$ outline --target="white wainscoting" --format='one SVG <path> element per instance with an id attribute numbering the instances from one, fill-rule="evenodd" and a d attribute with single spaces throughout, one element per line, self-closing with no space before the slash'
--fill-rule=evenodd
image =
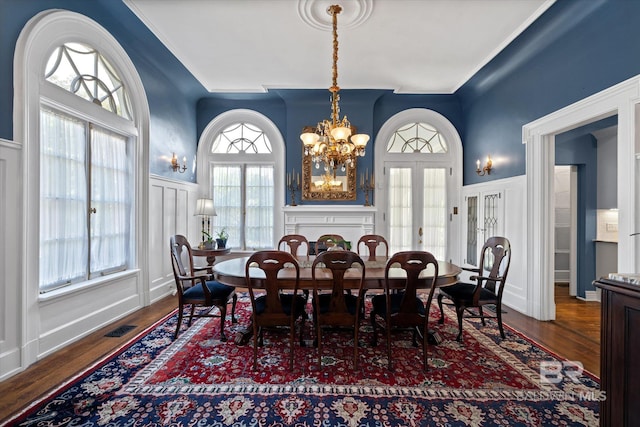
<path id="1" fill-rule="evenodd" d="M 323 234 L 339 234 L 352 244 L 352 249 L 356 252 L 356 244 L 361 236 L 367 234 L 375 234 L 375 216 L 377 211 L 376 207 L 367 207 L 355 205 L 302 205 L 298 206 L 287 206 L 283 208 L 285 229 L 285 234 L 302 234 L 310 241 L 314 241 Z"/>
<path id="2" fill-rule="evenodd" d="M 490 191 L 499 191 L 504 195 L 503 206 L 503 222 L 501 228 L 502 235 L 510 240 L 512 250 L 512 256 L 507 283 L 503 296 L 503 303 L 509 307 L 527 315 L 528 306 L 527 271 L 526 221 L 527 217 L 526 175 L 490 181 L 485 183 L 463 186 L 462 197 Z M 466 246 L 466 228 L 461 235 L 461 247 L 463 251 Z M 465 258 L 463 253 L 460 259 Z"/>
<path id="3" fill-rule="evenodd" d="M 178 234 L 183 234 L 193 243 L 199 242 L 200 234 L 199 222 L 201 218 L 193 216 L 198 195 L 198 184 L 171 180 L 163 177 L 151 175 L 150 179 L 149 232 L 149 285 L 150 299 L 152 303 L 175 291 L 175 286 L 169 252 L 169 240 L 171 235 Z"/>
<path id="4" fill-rule="evenodd" d="M 20 339 L 22 319 L 21 291 L 22 287 L 21 262 L 22 246 L 21 242 L 22 218 L 22 184 L 21 165 L 22 145 L 11 141 L 0 139 L 0 314 L 0 380 L 16 373 L 21 369 L 21 362 Z"/>

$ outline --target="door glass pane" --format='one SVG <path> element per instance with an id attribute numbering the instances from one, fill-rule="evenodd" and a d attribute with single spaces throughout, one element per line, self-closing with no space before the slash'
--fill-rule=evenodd
<path id="1" fill-rule="evenodd" d="M 130 177 L 127 156 L 127 138 L 95 127 L 91 131 L 91 220 L 90 270 L 91 274 L 108 271 L 119 270 L 126 268 L 127 260 L 127 252 L 130 230 L 130 211 L 131 207 L 129 185 Z"/>
<path id="2" fill-rule="evenodd" d="M 388 209 L 389 221 L 389 236 L 388 240 L 390 247 L 390 253 L 394 253 L 402 250 L 411 250 L 412 246 L 412 232 L 413 228 L 412 219 L 412 168 L 406 167 L 391 167 L 389 170 L 389 183 L 388 196 L 389 204 Z"/>
<path id="3" fill-rule="evenodd" d="M 39 279 L 40 291 L 45 291 L 70 282 L 86 279 L 88 253 L 87 240 L 87 180 L 85 163 L 86 153 L 86 143 L 85 124 L 80 121 L 47 109 L 42 109 L 40 123 L 40 210 Z"/>
<path id="4" fill-rule="evenodd" d="M 473 266 L 477 266 L 477 256 L 479 248 L 477 243 L 478 213 L 478 196 L 471 196 L 467 198 L 467 220 L 466 253 L 466 262 Z"/>
<path id="5" fill-rule="evenodd" d="M 432 253 L 438 260 L 445 260 L 446 254 L 446 237 L 447 215 L 446 172 L 445 168 L 425 168 L 423 171 L 423 232 L 422 240 L 424 249 Z"/>
<path id="6" fill-rule="evenodd" d="M 498 217 L 498 205 L 499 195 L 497 192 L 492 194 L 488 194 L 484 196 L 484 242 L 490 237 L 497 235 Z M 493 254 L 490 252 L 485 255 L 484 261 L 484 268 L 488 270 L 493 264 Z"/>
<path id="7" fill-rule="evenodd" d="M 254 250 L 261 249 L 273 248 L 274 235 L 274 231 L 273 227 L 274 221 L 273 215 L 274 211 L 274 170 L 273 166 L 265 165 L 249 165 L 246 169 L 246 205 L 245 248 Z"/>
<path id="8" fill-rule="evenodd" d="M 221 227 L 216 224 L 224 224 L 229 234 L 227 247 L 241 247 L 243 206 L 242 202 L 243 198 L 242 183 L 242 169 L 240 165 L 212 165 L 211 172 L 211 187 L 214 191 L 212 196 L 217 215 L 213 217 L 214 221 L 214 227 L 212 230 L 215 239 L 215 233 L 219 232 Z"/>

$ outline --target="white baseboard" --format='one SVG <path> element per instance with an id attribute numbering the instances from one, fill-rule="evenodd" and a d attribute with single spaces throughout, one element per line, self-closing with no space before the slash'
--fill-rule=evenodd
<path id="1" fill-rule="evenodd" d="M 600 302 L 597 291 L 593 290 L 595 291 L 585 291 L 585 298 L 579 297 L 576 298 L 584 301 L 599 302 Z"/>

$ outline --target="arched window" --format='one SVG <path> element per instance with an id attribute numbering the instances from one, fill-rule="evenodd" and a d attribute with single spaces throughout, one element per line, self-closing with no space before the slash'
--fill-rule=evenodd
<path id="1" fill-rule="evenodd" d="M 448 147 L 445 139 L 437 129 L 428 123 L 418 122 L 411 122 L 395 130 L 392 136 L 387 143 L 387 153 L 421 153 L 425 154 L 436 153 L 448 153 Z"/>
<path id="2" fill-rule="evenodd" d="M 386 213 L 375 227 L 384 230 L 390 245 L 390 252 L 405 250 L 427 250 L 443 261 L 450 259 L 457 253 L 458 235 L 452 214 L 458 202 L 461 185 L 461 141 L 455 129 L 447 119 L 434 111 L 422 109 L 412 109 L 396 114 L 384 124 L 376 138 L 376 177 L 383 176 L 383 185 L 377 187 L 376 199 Z"/>
<path id="3" fill-rule="evenodd" d="M 144 141 L 148 131 L 148 107 L 141 82 L 133 64 L 113 37 L 95 22 L 75 12 L 54 10 L 43 12 L 32 19 L 25 27 L 17 46 L 16 60 L 27 76 L 36 75 L 39 79 L 16 77 L 19 82 L 16 88 L 16 136 L 24 141 L 28 178 L 26 187 L 28 211 L 36 214 L 25 218 L 25 239 L 28 253 L 38 254 L 39 266 L 29 265 L 27 283 L 38 283 L 40 295 L 73 284 L 81 285 L 94 279 L 103 282 L 119 272 L 136 272 L 141 267 L 138 256 L 144 237 L 141 226 L 141 217 L 146 211 L 144 181 L 148 168 Z"/>
<path id="4" fill-rule="evenodd" d="M 213 200 L 217 215 L 213 218 L 214 232 L 218 232 L 224 229 L 229 233 L 228 246 L 237 250 L 256 250 L 273 248 L 282 231 L 282 214 L 280 210 L 283 204 L 283 196 L 275 188 L 283 188 L 284 162 L 284 143 L 280 133 L 270 120 L 258 113 L 248 110 L 233 110 L 215 118 L 203 133 L 199 147 L 198 180 L 201 185 L 207 183 L 210 196 Z"/>

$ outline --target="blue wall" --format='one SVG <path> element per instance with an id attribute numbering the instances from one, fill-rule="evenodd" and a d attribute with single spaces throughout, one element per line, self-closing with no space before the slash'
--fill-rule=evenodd
<path id="1" fill-rule="evenodd" d="M 376 134 L 387 119 L 397 112 L 413 107 L 434 109 L 449 119 L 461 134 L 464 147 L 464 184 L 525 174 L 525 148 L 522 143 L 521 129 L 524 124 L 640 73 L 640 56 L 635 53 L 640 36 L 640 2 L 629 0 L 558 0 L 546 13 L 472 78 L 455 95 L 399 95 L 379 90 L 342 90 L 341 110 L 359 129 L 372 135 L 366 155 L 359 163 L 361 167 L 373 169 L 373 146 Z M 120 0 L 0 0 L 0 65 L 4 71 L 0 78 L 0 137 L 12 139 L 13 52 L 20 30 L 30 18 L 41 10 L 59 8 L 76 11 L 94 19 L 114 35 L 130 56 L 141 76 L 148 98 L 151 112 L 150 169 L 152 173 L 190 181 L 195 181 L 195 157 L 198 138 L 205 125 L 219 113 L 232 108 L 251 108 L 264 113 L 279 127 L 287 144 L 287 170 L 298 169 L 301 157 L 299 134 L 302 127 L 329 116 L 328 92 L 324 90 L 273 90 L 268 94 L 209 94 Z M 177 175 L 168 169 L 167 157 L 175 151 L 180 158 L 187 156 L 190 169 L 188 173 Z M 475 173 L 475 160 L 488 154 L 495 160 L 492 175 L 480 178 Z M 356 204 L 363 204 L 363 195 L 359 191 Z"/>
<path id="2" fill-rule="evenodd" d="M 522 142 L 521 128 L 525 124 L 640 73 L 640 56 L 636 52 L 640 36 L 640 2 L 629 0 L 558 0 L 547 12 L 458 91 L 462 104 L 464 127 L 464 184 L 525 174 L 525 148 Z M 479 177 L 471 172 L 476 158 L 483 158 L 487 153 L 499 159 L 490 177 Z"/>
<path id="3" fill-rule="evenodd" d="M 114 36 L 129 55 L 140 75 L 147 95 L 150 111 L 150 169 L 151 173 L 189 181 L 195 181 L 196 127 L 195 116 L 196 100 L 207 92 L 122 2 L 113 0 L 0 0 L 0 67 L 3 71 L 0 78 L 0 137 L 13 140 L 13 56 L 17 39 L 26 22 L 41 11 L 56 8 L 78 12 L 91 18 L 107 29 Z M 170 170 L 168 160 L 174 150 L 180 159 L 187 157 L 190 169 L 181 175 Z"/>
<path id="4" fill-rule="evenodd" d="M 212 94 L 200 100 L 197 107 L 197 126 L 198 138 L 211 120 L 221 113 L 233 109 L 245 108 L 257 111 L 270 118 L 278 128 L 284 137 L 286 146 L 286 170 L 290 172 L 294 169 L 299 172 L 302 168 L 302 144 L 299 137 L 303 126 L 313 126 L 321 119 L 330 118 L 331 110 L 328 89 L 319 90 L 272 90 L 266 94 Z M 375 136 L 383 124 L 394 114 L 410 108 L 427 108 L 439 112 L 450 120 L 461 133 L 462 121 L 459 101 L 455 95 L 398 95 L 386 90 L 340 90 L 340 97 L 341 116 L 345 115 L 360 132 Z M 358 159 L 358 170 L 374 170 L 374 144 L 377 142 L 373 136 L 367 146 L 366 155 Z M 345 201 L 339 203 L 362 205 L 365 199 L 363 191 L 357 190 L 357 197 L 355 201 Z M 321 201 L 304 201 L 303 204 L 327 204 Z M 292 202 L 288 191 L 286 197 L 286 204 Z M 296 197 L 300 202 L 300 193 Z"/>

